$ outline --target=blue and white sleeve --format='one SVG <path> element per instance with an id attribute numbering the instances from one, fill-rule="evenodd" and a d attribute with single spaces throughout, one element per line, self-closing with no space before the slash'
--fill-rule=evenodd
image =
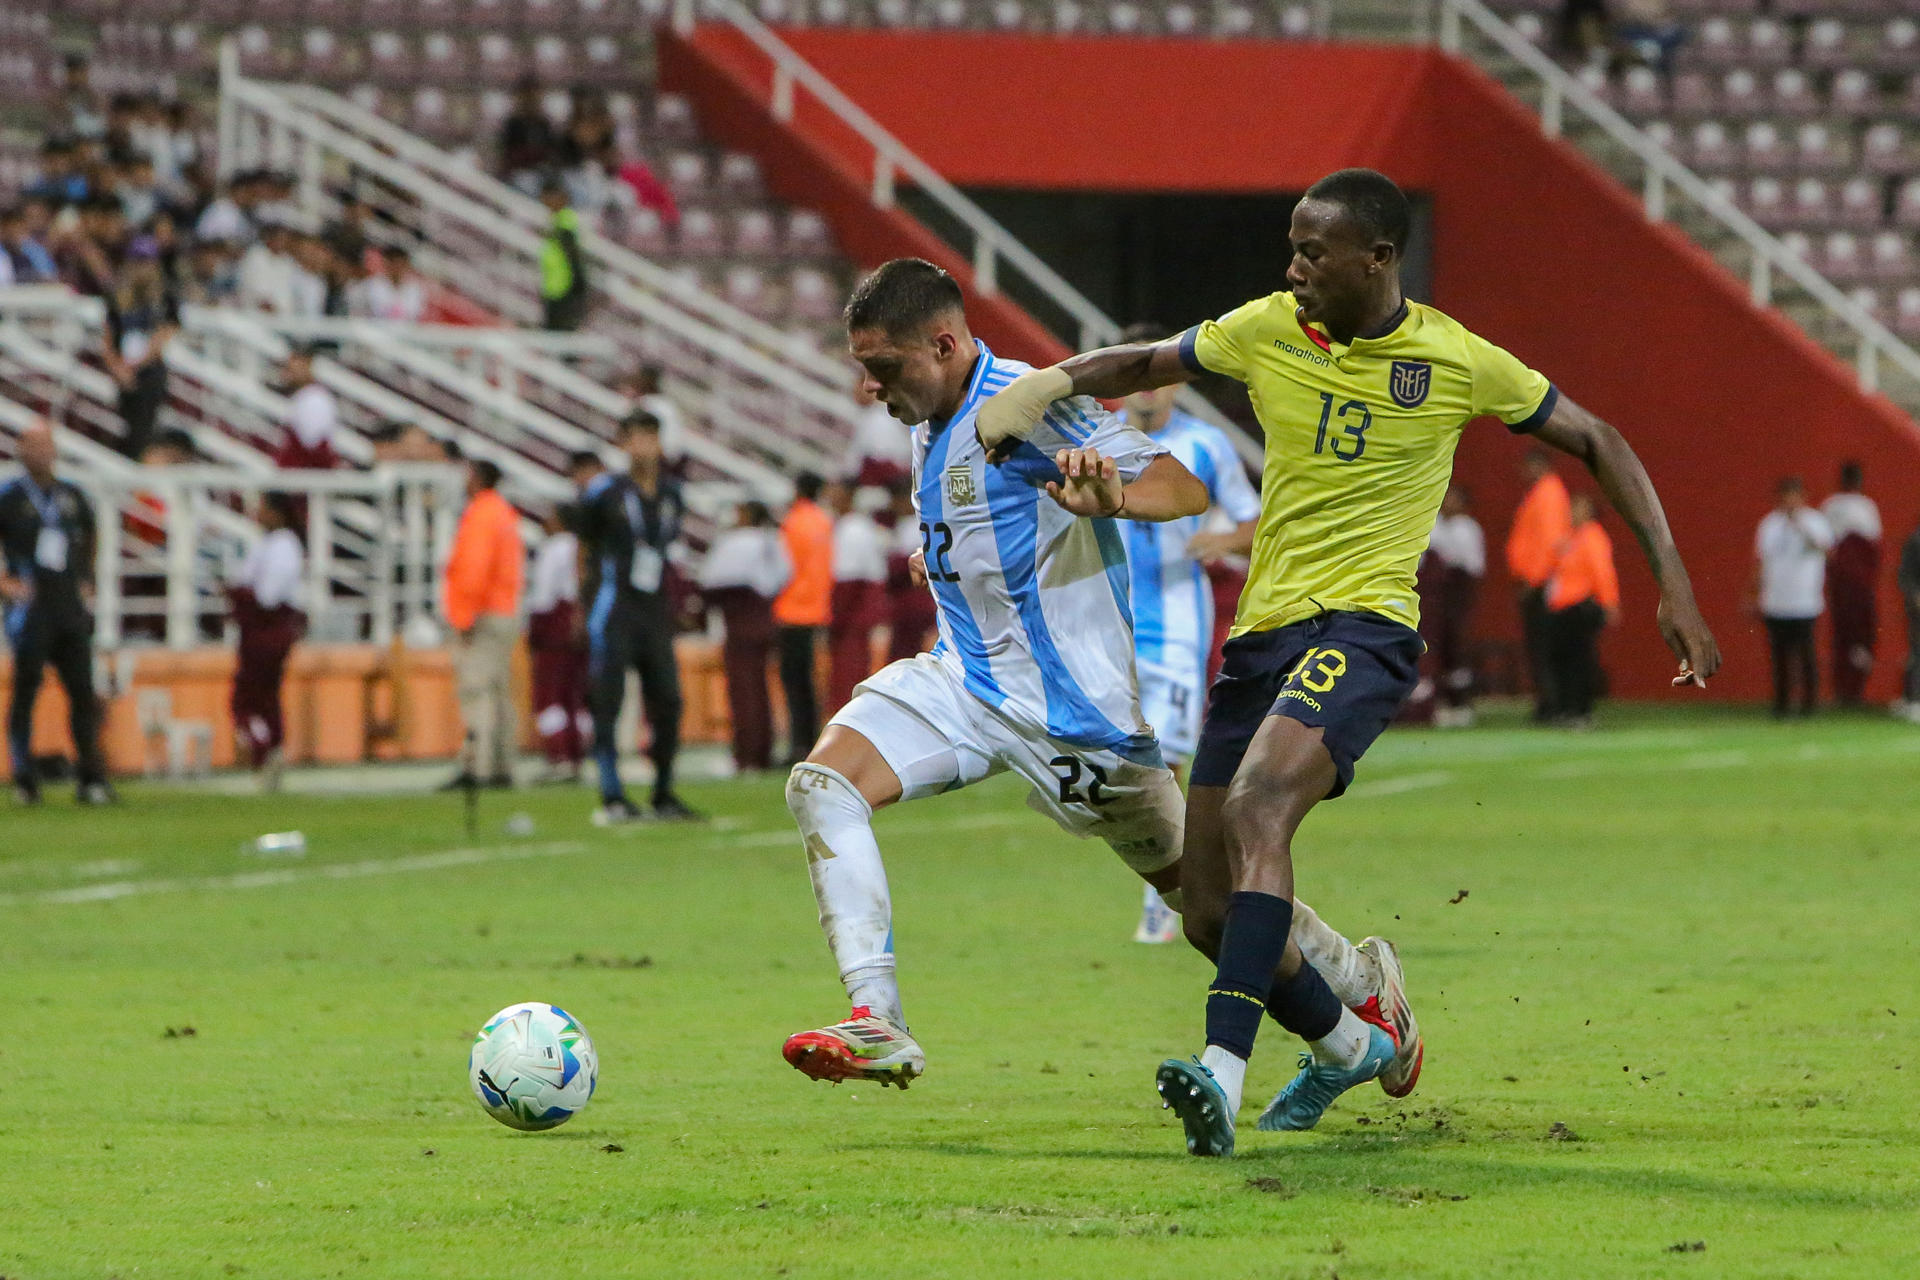
<path id="1" fill-rule="evenodd" d="M 1216 432 L 1202 444 L 1211 456 L 1213 475 L 1210 497 L 1213 503 L 1237 524 L 1257 519 L 1261 512 L 1260 495 L 1248 478 L 1246 469 L 1237 452 L 1223 433 Z"/>
<path id="2" fill-rule="evenodd" d="M 1129 482 L 1137 479 L 1155 457 L 1168 453 L 1168 449 L 1089 398 L 1077 396 L 1073 401 L 1056 403 L 1056 409 L 1069 404 L 1078 411 L 1084 436 L 1076 446 L 1094 448 L 1103 455 L 1114 459 L 1122 479 Z"/>

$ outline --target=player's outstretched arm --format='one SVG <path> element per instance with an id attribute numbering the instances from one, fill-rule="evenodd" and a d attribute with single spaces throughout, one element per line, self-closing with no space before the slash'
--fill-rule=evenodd
<path id="1" fill-rule="evenodd" d="M 1047 483 L 1046 494 L 1075 516 L 1112 517 L 1158 522 L 1200 514 L 1208 508 L 1210 498 L 1204 485 L 1170 454 L 1157 455 L 1131 483 L 1122 481 L 1115 461 L 1090 448 L 1060 450 L 1054 459 L 1064 479 Z"/>
<path id="2" fill-rule="evenodd" d="M 1720 668 L 1719 648 L 1697 605 L 1689 579 L 1655 489 L 1640 460 L 1620 432 L 1562 394 L 1545 425 L 1535 433 L 1539 440 L 1581 460 L 1595 477 L 1615 510 L 1627 521 L 1643 551 L 1662 593 L 1657 618 L 1664 638 L 1679 661 L 1679 673 L 1672 683 L 1702 686 Z"/>
<path id="3" fill-rule="evenodd" d="M 976 416 L 976 431 L 991 460 L 1002 461 L 1020 441 L 1028 439 L 1052 402 L 1076 394 L 1111 400 L 1138 391 L 1191 381 L 1197 375 L 1182 362 L 1178 338 L 1156 343 L 1123 344 L 1073 356 L 1058 364 L 1022 374 L 982 404 Z"/>

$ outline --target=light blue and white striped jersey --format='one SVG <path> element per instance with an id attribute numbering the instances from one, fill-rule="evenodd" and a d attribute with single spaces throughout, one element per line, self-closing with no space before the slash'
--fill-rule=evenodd
<path id="1" fill-rule="evenodd" d="M 1205 527 L 1210 513 L 1161 523 L 1129 522 L 1124 529 L 1129 564 L 1136 651 L 1141 661 L 1203 672 L 1212 641 L 1214 606 L 1211 585 L 1200 563 L 1187 554 L 1188 543 Z M 1152 440 L 1166 449 L 1207 487 L 1211 504 L 1237 524 L 1260 517 L 1260 500 L 1229 438 L 1221 429 L 1176 409 Z"/>
<path id="2" fill-rule="evenodd" d="M 948 420 L 923 423 L 914 431 L 914 497 L 929 581 L 938 605 L 938 658 L 957 667 L 967 689 L 1019 725 L 1078 746 L 1108 750 L 1157 767 L 1160 750 L 1140 711 L 1135 672 L 1126 557 L 1116 520 L 1075 518 L 1046 495 L 1045 484 L 1061 477 L 1053 459 L 1060 448 L 1092 447 L 1115 460 L 1123 479 L 1135 479 L 1165 448 L 1085 396 L 1052 405 L 1031 438 L 1003 463 L 989 464 L 975 432 L 978 404 L 1031 366 L 997 357 L 981 342 L 979 352 L 962 406 Z"/>

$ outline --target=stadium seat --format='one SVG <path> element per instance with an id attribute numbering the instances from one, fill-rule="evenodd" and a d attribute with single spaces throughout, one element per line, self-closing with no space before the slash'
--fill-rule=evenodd
<path id="1" fill-rule="evenodd" d="M 1807 28 L 1803 39 L 1802 64 L 1813 70 L 1837 71 L 1854 65 L 1858 58 L 1849 36 L 1849 30 L 1846 24 L 1835 18 L 1823 18 L 1811 23 Z"/>
<path id="2" fill-rule="evenodd" d="M 842 292 L 827 274 L 813 267 L 799 267 L 789 275 L 789 314 L 796 319 L 808 321 L 833 321 L 839 316 L 842 304 Z"/>
<path id="3" fill-rule="evenodd" d="M 462 86 L 470 82 L 473 71 L 473 51 L 469 42 L 447 30 L 431 30 L 422 35 L 420 47 L 419 74 L 425 82 L 451 88 Z"/>
<path id="4" fill-rule="evenodd" d="M 1791 226 L 1793 221 L 1784 184 L 1775 177 L 1759 177 L 1749 182 L 1741 193 L 1741 199 L 1749 215 L 1762 226 L 1776 230 Z"/>
<path id="5" fill-rule="evenodd" d="M 515 83 L 524 75 L 529 66 L 523 42 L 498 30 L 480 35 L 478 42 L 478 68 L 485 83 L 502 87 Z"/>
<path id="6" fill-rule="evenodd" d="M 309 80 L 321 83 L 334 83 L 344 78 L 350 71 L 342 44 L 331 29 L 323 27 L 308 27 L 302 35 L 303 74 Z"/>
<path id="7" fill-rule="evenodd" d="M 1746 65 L 1758 68 L 1784 67 L 1793 58 L 1792 44 L 1785 27 L 1780 23 L 1769 18 L 1760 18 L 1752 21 L 1747 27 L 1744 37 L 1741 61 Z"/>
<path id="8" fill-rule="evenodd" d="M 708 195 L 711 187 L 707 157 L 700 152 L 689 150 L 676 150 L 667 156 L 663 179 L 678 201 L 704 198 Z"/>
<path id="9" fill-rule="evenodd" d="M 1664 119 L 1658 119 L 1647 122 L 1642 128 L 1649 138 L 1669 154 L 1687 164 L 1687 152 L 1672 123 Z"/>
<path id="10" fill-rule="evenodd" d="M 1162 20 L 1167 34 L 1174 36 L 1189 37 L 1197 34 L 1200 30 L 1200 15 L 1196 6 L 1190 3 L 1176 2 L 1167 6 L 1162 16 Z"/>
<path id="11" fill-rule="evenodd" d="M 626 219 L 620 234 L 621 241 L 634 251 L 649 256 L 659 256 L 667 253 L 670 237 L 664 219 L 658 210 L 642 207 L 632 211 Z"/>
<path id="12" fill-rule="evenodd" d="M 723 195 L 736 199 L 758 199 L 764 194 L 759 165 L 752 155 L 732 151 L 721 154 L 714 188 Z"/>
<path id="13" fill-rule="evenodd" d="M 1880 70 L 1888 72 L 1910 72 L 1920 61 L 1920 22 L 1911 17 L 1898 17 L 1888 21 L 1878 33 L 1873 43 L 1873 64 Z"/>
<path id="14" fill-rule="evenodd" d="M 1704 120 L 1694 126 L 1689 137 L 1687 149 L 1690 163 L 1704 173 L 1727 173 L 1739 168 L 1741 157 L 1720 120 Z"/>
<path id="15" fill-rule="evenodd" d="M 256 78 L 275 79 L 285 78 L 290 72 L 293 57 L 288 51 L 277 45 L 266 28 L 258 24 L 250 24 L 237 32 L 236 41 L 242 74 Z"/>
<path id="16" fill-rule="evenodd" d="M 1794 139 L 1794 164 L 1800 172 L 1824 176 L 1833 176 L 1851 167 L 1852 157 L 1846 144 L 1838 138 L 1826 123 L 1810 121 L 1799 126 Z"/>
<path id="17" fill-rule="evenodd" d="M 1889 318 L 1884 292 L 1880 289 L 1869 285 L 1858 285 L 1848 291 L 1848 297 L 1871 317 L 1883 323 Z"/>
<path id="18" fill-rule="evenodd" d="M 1812 239 L 1807 233 L 1795 229 L 1779 233 L 1778 239 L 1782 247 L 1789 255 L 1812 264 L 1814 257 L 1814 247 Z"/>
<path id="19" fill-rule="evenodd" d="M 1011 33 L 1025 30 L 1029 21 L 1027 10 L 1020 0 L 995 0 L 988 10 L 988 20 L 990 27 L 994 30 Z"/>
<path id="20" fill-rule="evenodd" d="M 722 283 L 724 296 L 734 305 L 763 318 L 769 318 L 778 312 L 780 299 L 761 268 L 744 264 L 736 264 L 726 268 Z"/>
<path id="21" fill-rule="evenodd" d="M 1821 104 L 1805 72 L 1797 68 L 1785 68 L 1776 72 L 1772 78 L 1769 89 L 1772 111 L 1782 116 L 1807 117 L 1820 113 Z"/>
<path id="22" fill-rule="evenodd" d="M 1915 274 L 1916 263 L 1910 238 L 1905 232 L 1889 229 L 1875 235 L 1871 243 L 1871 278 L 1881 285 L 1898 285 L 1908 283 Z"/>
<path id="23" fill-rule="evenodd" d="M 537 37 L 533 47 L 533 72 L 542 80 L 551 82 L 565 79 L 578 62 L 579 54 L 577 49 L 566 37 L 550 34 Z"/>
<path id="24" fill-rule="evenodd" d="M 1867 262 L 1858 238 L 1850 232 L 1840 231 L 1829 234 L 1822 244 L 1818 265 L 1823 274 L 1836 283 L 1849 283 L 1861 279 L 1866 272 Z"/>
<path id="25" fill-rule="evenodd" d="M 633 78 L 630 59 L 617 40 L 608 35 L 593 35 L 585 41 L 582 80 L 599 87 L 610 88 L 628 82 Z"/>
<path id="26" fill-rule="evenodd" d="M 1897 333 L 1911 341 L 1920 340 L 1920 287 L 1908 286 L 1897 291 L 1893 309 L 1892 326 Z"/>
<path id="27" fill-rule="evenodd" d="M 1788 167 L 1789 153 L 1777 127 L 1771 121 L 1756 121 L 1747 125 L 1742 141 L 1742 162 L 1749 171 L 1757 173 L 1769 173 L 1782 171 Z"/>
<path id="28" fill-rule="evenodd" d="M 1701 23 L 1694 31 L 1690 40 L 1680 48 L 1677 58 L 1682 66 L 1722 69 L 1737 65 L 1742 61 L 1743 52 L 1733 22 L 1725 16 L 1714 16 Z"/>
<path id="29" fill-rule="evenodd" d="M 1706 74 L 1698 71 L 1683 71 L 1674 76 L 1671 97 L 1671 111 L 1679 119 L 1696 119 L 1715 115 L 1719 108 L 1718 96 L 1712 82 Z"/>
<path id="30" fill-rule="evenodd" d="M 1853 177 L 1844 182 L 1839 190 L 1836 226 L 1847 230 L 1864 231 L 1876 229 L 1883 222 L 1883 194 L 1881 184 L 1873 179 L 1861 177 Z"/>
<path id="31" fill-rule="evenodd" d="M 836 251 L 831 233 L 822 217 L 812 209 L 794 208 L 787 216 L 784 239 L 787 253 L 798 256 L 830 256 Z"/>
<path id="32" fill-rule="evenodd" d="M 1614 104 L 1622 113 L 1638 120 L 1660 115 L 1665 111 L 1666 103 L 1660 77 L 1651 67 L 1635 66 L 1627 69 L 1620 82 Z"/>
<path id="33" fill-rule="evenodd" d="M 212 69 L 215 64 L 215 54 L 211 44 L 202 38 L 202 29 L 196 22 L 182 21 L 174 24 L 169 33 L 168 66 L 177 75 L 195 75 Z"/>
<path id="34" fill-rule="evenodd" d="M 1822 229 L 1831 224 L 1834 213 L 1833 194 L 1827 183 L 1818 178 L 1802 177 L 1793 183 L 1790 216 L 1791 224 L 1816 229 Z"/>
<path id="35" fill-rule="evenodd" d="M 1763 114 L 1767 105 L 1762 96 L 1759 81 L 1753 71 L 1743 67 L 1728 72 L 1720 82 L 1719 109 L 1729 115 L 1745 117 Z"/>
<path id="36" fill-rule="evenodd" d="M 1875 115 L 1880 109 L 1880 94 L 1873 77 L 1856 66 L 1839 72 L 1834 76 L 1829 97 L 1829 109 L 1838 114 L 1859 117 Z"/>
<path id="37" fill-rule="evenodd" d="M 576 28 L 583 34 L 600 34 L 623 35 L 633 28 L 635 21 L 634 6 L 627 0 L 574 0 Z"/>
<path id="38" fill-rule="evenodd" d="M 712 209 L 704 206 L 683 207 L 675 239 L 675 251 L 683 256 L 699 258 L 718 257 L 726 253 L 728 247 L 720 218 Z"/>
<path id="39" fill-rule="evenodd" d="M 1914 168 L 1913 157 L 1908 138 L 1898 124 L 1883 121 L 1868 128 L 1862 137 L 1861 156 L 1862 165 L 1869 172 L 1891 176 L 1901 176 Z"/>
<path id="40" fill-rule="evenodd" d="M 739 211 L 732 216 L 732 230 L 729 238 L 732 253 L 750 257 L 774 257 L 781 248 L 778 224 L 772 213 L 765 209 L 756 207 Z"/>
<path id="41" fill-rule="evenodd" d="M 366 68 L 373 81 L 385 87 L 400 88 L 412 83 L 416 77 L 417 61 L 409 41 L 395 31 L 376 31 L 368 36 L 366 47 Z"/>
<path id="42" fill-rule="evenodd" d="M 1905 120 L 1920 121 L 1920 74 L 1916 74 L 1904 81 L 1900 97 L 1892 112 Z"/>

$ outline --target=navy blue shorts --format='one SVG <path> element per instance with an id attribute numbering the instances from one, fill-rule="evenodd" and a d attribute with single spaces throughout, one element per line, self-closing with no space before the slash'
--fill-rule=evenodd
<path id="1" fill-rule="evenodd" d="M 1221 672 L 1213 684 L 1190 778 L 1194 786 L 1229 786 L 1255 734 L 1268 715 L 1283 715 L 1323 730 L 1323 740 L 1337 768 L 1337 779 L 1327 798 L 1341 796 L 1352 781 L 1355 763 L 1393 720 L 1402 702 L 1417 684 L 1417 663 L 1425 647 L 1417 631 L 1376 613 L 1331 612 L 1276 629 L 1246 633 L 1226 641 Z"/>

